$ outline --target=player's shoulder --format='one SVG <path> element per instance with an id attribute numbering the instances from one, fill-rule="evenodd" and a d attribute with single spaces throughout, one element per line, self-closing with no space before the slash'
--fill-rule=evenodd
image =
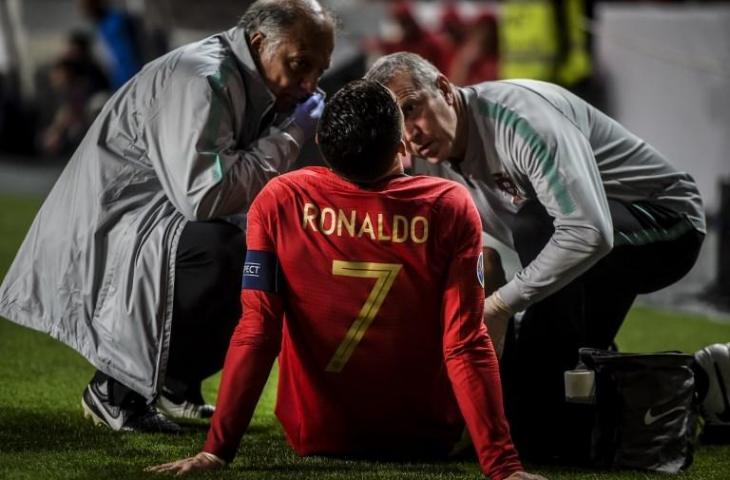
<path id="1" fill-rule="evenodd" d="M 468 191 L 463 185 L 451 180 L 431 176 L 421 175 L 403 177 L 396 188 L 407 192 L 416 199 L 424 201 L 431 201 L 436 208 L 444 206 L 460 205 L 465 201 L 470 201 L 470 196 Z"/>
<path id="2" fill-rule="evenodd" d="M 315 166 L 313 167 L 310 166 L 288 172 L 278 176 L 268 182 L 266 187 L 279 191 L 304 187 L 313 183 L 320 183 L 325 178 L 329 176 L 330 170 L 324 167 Z"/>
<path id="3" fill-rule="evenodd" d="M 404 187 L 420 190 L 438 193 L 443 193 L 452 192 L 456 190 L 462 190 L 466 192 L 466 189 L 461 185 L 454 181 L 447 179 L 432 176 L 422 175 L 412 175 L 410 176 L 404 176 L 401 181 Z"/>
<path id="4" fill-rule="evenodd" d="M 426 215 L 435 227 L 439 241 L 449 245 L 458 239 L 463 238 L 456 232 L 461 232 L 465 229 L 472 231 L 481 231 L 480 219 L 475 205 L 467 188 L 459 183 L 446 179 L 420 175 L 408 177 L 401 180 L 403 186 L 409 190 L 409 200 L 427 208 L 429 213 Z"/>
<path id="5" fill-rule="evenodd" d="M 327 169 L 323 167 L 304 167 L 275 177 L 267 182 L 256 198 L 259 202 L 265 198 L 270 199 L 282 199 L 301 191 L 311 190 L 314 185 L 321 185 L 322 179 L 326 177 Z"/>
<path id="6" fill-rule="evenodd" d="M 266 187 L 275 186 L 283 187 L 283 186 L 296 184 L 310 177 L 316 177 L 318 172 L 325 169 L 322 167 L 305 167 L 281 174 L 271 179 L 266 185 Z"/>

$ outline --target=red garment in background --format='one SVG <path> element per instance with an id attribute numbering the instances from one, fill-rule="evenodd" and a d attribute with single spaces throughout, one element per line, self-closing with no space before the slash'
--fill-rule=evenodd
<path id="1" fill-rule="evenodd" d="M 448 74 L 449 79 L 454 83 L 461 86 L 465 86 L 500 79 L 499 58 L 498 21 L 496 16 L 490 11 L 484 11 L 475 18 L 469 26 L 463 42 L 458 49 L 453 53 L 449 67 Z"/>
<path id="2" fill-rule="evenodd" d="M 410 2 L 398 2 L 391 8 L 391 14 L 394 20 L 398 25 L 402 36 L 397 40 L 380 40 L 376 42 L 376 47 L 385 55 L 401 51 L 416 53 L 432 63 L 441 71 L 446 71 L 450 56 L 448 45 L 436 34 L 428 31 L 420 25 L 414 15 Z"/>

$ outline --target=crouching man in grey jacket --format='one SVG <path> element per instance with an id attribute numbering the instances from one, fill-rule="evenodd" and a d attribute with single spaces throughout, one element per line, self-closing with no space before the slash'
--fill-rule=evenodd
<path id="1" fill-rule="evenodd" d="M 245 249 L 243 233 L 230 216 L 240 219 L 257 193 L 269 179 L 291 167 L 303 143 L 312 135 L 325 101 L 316 89 L 320 75 L 328 68 L 334 43 L 334 18 L 314 0 L 261 0 L 250 5 L 237 27 L 175 50 L 145 66 L 108 101 L 41 208 L 0 289 L 0 315 L 25 326 L 44 331 L 80 352 L 99 370 L 83 393 L 82 402 L 86 415 L 116 430 L 177 432 L 179 427 L 156 410 L 183 417 L 209 417 L 213 409 L 202 400 L 200 382 L 221 368 L 229 339 L 240 314 L 240 280 Z"/>
<path id="2" fill-rule="evenodd" d="M 397 53 L 378 59 L 366 76 L 391 88 L 404 114 L 406 138 L 412 154 L 427 161 L 416 161 L 416 171 L 453 179 L 465 185 L 475 201 L 486 232 L 516 250 L 523 267 L 511 280 L 486 277 L 485 319 L 498 352 L 504 344 L 501 367 L 506 409 L 516 445 L 522 456 L 532 460 L 579 458 L 588 444 L 579 429 L 591 426 L 574 406 L 564 402 L 563 373 L 577 365 L 579 347 L 609 348 L 637 294 L 658 290 L 679 280 L 694 264 L 705 235 L 705 216 L 697 186 L 690 175 L 675 168 L 655 149 L 614 120 L 561 87 L 545 82 L 522 80 L 487 82 L 463 88 L 456 87 L 433 66 L 415 54 Z M 485 271 L 499 273 L 501 268 L 494 254 L 485 256 Z M 520 324 L 511 320 L 514 313 L 524 311 Z"/>

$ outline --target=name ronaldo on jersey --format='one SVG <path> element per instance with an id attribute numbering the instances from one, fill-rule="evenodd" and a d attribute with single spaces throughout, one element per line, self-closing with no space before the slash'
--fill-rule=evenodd
<path id="1" fill-rule="evenodd" d="M 354 209 L 346 210 L 329 207 L 320 208 L 312 203 L 305 203 L 302 212 L 302 226 L 305 231 L 317 232 L 325 235 L 348 236 L 354 238 L 368 237 L 373 240 L 403 243 L 409 241 L 415 244 L 422 244 L 427 241 L 429 233 L 429 223 L 427 218 L 423 216 L 416 216 L 410 217 L 396 214 L 361 212 Z"/>

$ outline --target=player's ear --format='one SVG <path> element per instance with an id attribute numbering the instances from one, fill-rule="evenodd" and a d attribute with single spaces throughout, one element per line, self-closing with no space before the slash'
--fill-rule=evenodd
<path id="1" fill-rule="evenodd" d="M 450 81 L 443 74 L 439 74 L 436 81 L 436 86 L 438 90 L 444 97 L 446 101 L 450 106 L 454 104 L 454 96 Z"/>
<path id="2" fill-rule="evenodd" d="M 412 158 L 409 151 L 406 140 L 402 138 L 398 146 L 397 152 L 397 156 L 401 163 L 404 168 L 412 168 Z"/>

